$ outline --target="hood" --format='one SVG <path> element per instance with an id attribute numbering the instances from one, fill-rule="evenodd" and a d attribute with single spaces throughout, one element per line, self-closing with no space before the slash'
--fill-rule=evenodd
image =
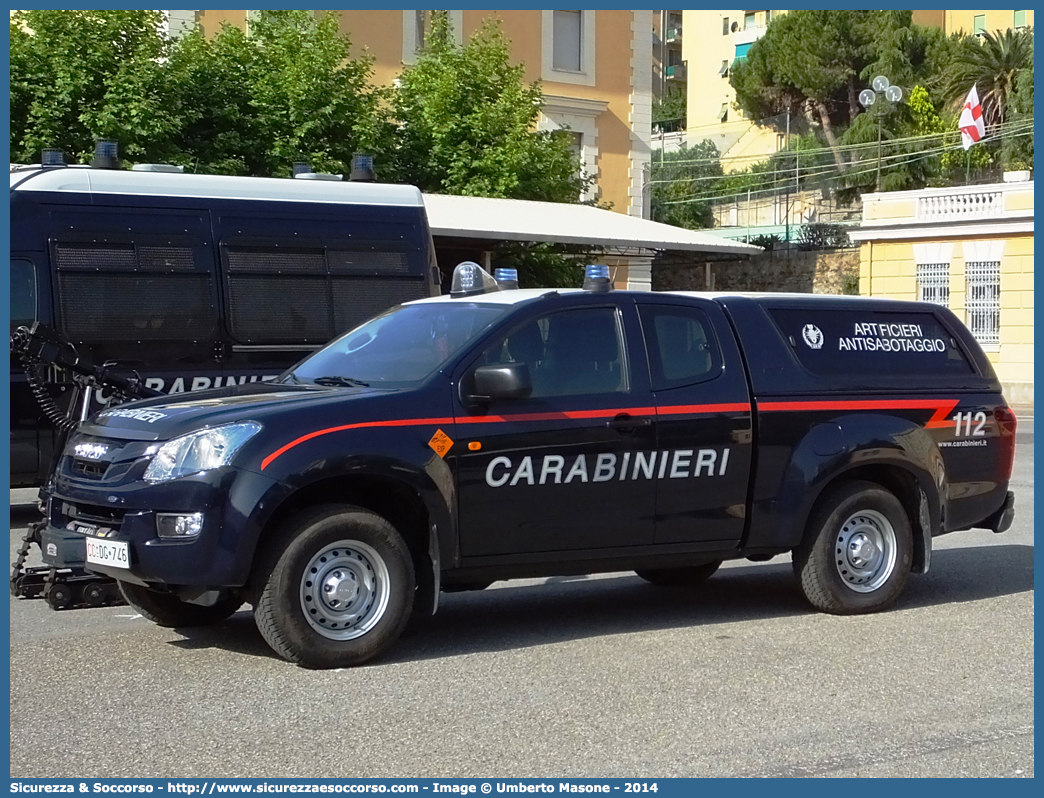
<path id="1" fill-rule="evenodd" d="M 388 389 L 349 388 L 265 383 L 254 383 L 177 395 L 177 397 L 164 396 L 131 402 L 100 411 L 81 425 L 78 432 L 91 436 L 129 440 L 155 441 L 168 440 L 190 432 L 231 422 L 252 420 L 264 423 L 265 418 L 275 412 L 283 413 L 298 407 L 319 408 L 331 403 L 352 402 L 367 397 L 388 396 Z"/>

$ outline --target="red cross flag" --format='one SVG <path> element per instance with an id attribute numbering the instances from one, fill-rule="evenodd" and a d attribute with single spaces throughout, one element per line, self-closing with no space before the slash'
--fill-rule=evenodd
<path id="1" fill-rule="evenodd" d="M 961 133 L 963 149 L 967 150 L 974 144 L 978 142 L 983 138 L 985 133 L 982 115 L 982 108 L 977 93 L 977 89 L 974 84 L 965 103 L 959 119 L 958 126 Z"/>

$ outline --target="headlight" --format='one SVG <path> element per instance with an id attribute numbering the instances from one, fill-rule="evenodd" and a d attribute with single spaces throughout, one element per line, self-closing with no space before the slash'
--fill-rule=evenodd
<path id="1" fill-rule="evenodd" d="M 147 468 L 143 477 L 146 482 L 160 482 L 227 465 L 241 446 L 261 429 L 261 425 L 255 422 L 229 424 L 188 434 L 171 440 L 162 445 Z"/>

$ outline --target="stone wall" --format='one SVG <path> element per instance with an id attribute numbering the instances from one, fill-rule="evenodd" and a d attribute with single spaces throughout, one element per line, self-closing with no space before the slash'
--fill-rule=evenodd
<path id="1" fill-rule="evenodd" d="M 654 263 L 652 274 L 653 290 L 689 290 L 790 292 L 832 294 L 858 293 L 860 257 L 858 248 L 809 251 L 789 250 L 777 250 L 769 251 L 745 260 L 711 261 L 712 285 L 706 285 L 706 262 L 693 260 L 685 263 Z"/>

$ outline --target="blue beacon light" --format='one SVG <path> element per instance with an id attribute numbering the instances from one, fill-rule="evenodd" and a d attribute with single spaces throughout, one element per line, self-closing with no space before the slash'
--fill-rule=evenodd
<path id="1" fill-rule="evenodd" d="M 598 293 L 611 291 L 613 287 L 611 282 L 609 268 L 607 265 L 596 264 L 586 265 L 583 287 L 584 290 Z"/>
<path id="2" fill-rule="evenodd" d="M 517 270 L 513 268 L 497 268 L 494 273 L 494 277 L 501 290 L 509 290 L 519 288 Z"/>

